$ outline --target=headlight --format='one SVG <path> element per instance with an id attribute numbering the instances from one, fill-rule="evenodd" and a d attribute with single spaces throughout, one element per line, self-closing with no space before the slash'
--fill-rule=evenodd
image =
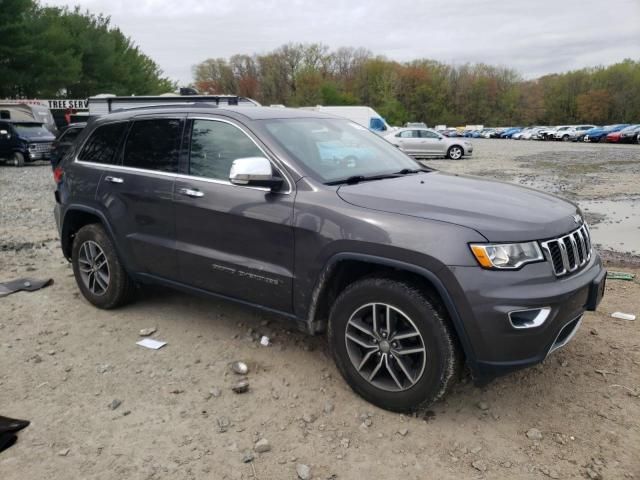
<path id="1" fill-rule="evenodd" d="M 471 250 L 479 264 L 484 268 L 507 269 L 516 269 L 526 264 L 543 260 L 544 257 L 537 242 L 529 242 L 525 243 L 499 244 L 470 244 Z"/>

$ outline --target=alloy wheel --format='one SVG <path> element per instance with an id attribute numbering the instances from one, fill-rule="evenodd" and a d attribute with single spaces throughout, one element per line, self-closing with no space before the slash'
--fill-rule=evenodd
<path id="1" fill-rule="evenodd" d="M 369 303 L 358 308 L 348 320 L 345 333 L 345 339 L 348 356 L 353 366 L 364 379 L 374 386 L 385 391 L 398 392 L 406 390 L 414 386 L 423 375 L 427 361 L 427 353 L 422 336 L 413 321 L 399 309 L 384 303 Z"/>
<path id="2" fill-rule="evenodd" d="M 95 241 L 87 240 L 80 247 L 78 257 L 80 275 L 85 286 L 92 294 L 99 296 L 104 295 L 109 287 L 110 277 L 109 263 L 103 250 Z"/>
<path id="3" fill-rule="evenodd" d="M 462 155 L 462 150 L 458 147 L 452 147 L 450 151 L 450 157 L 455 160 L 459 159 Z"/>

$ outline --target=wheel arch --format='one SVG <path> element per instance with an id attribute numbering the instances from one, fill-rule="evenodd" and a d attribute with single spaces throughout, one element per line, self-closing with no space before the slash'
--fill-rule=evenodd
<path id="1" fill-rule="evenodd" d="M 475 358 L 470 341 L 459 312 L 448 289 L 438 275 L 429 269 L 416 265 L 393 259 L 365 254 L 345 252 L 337 254 L 330 258 L 321 273 L 314 289 L 307 317 L 308 330 L 312 333 L 324 332 L 328 319 L 330 306 L 341 290 L 351 283 L 367 276 L 378 273 L 404 280 L 409 279 L 423 289 L 428 296 L 436 300 L 436 308 L 440 307 L 444 310 L 445 316 L 450 322 L 457 340 L 467 362 L 473 364 Z"/>
<path id="2" fill-rule="evenodd" d="M 98 210 L 82 205 L 74 205 L 66 208 L 61 224 L 61 231 L 60 238 L 62 250 L 65 257 L 70 261 L 72 254 L 73 238 L 80 229 L 86 225 L 97 223 L 101 224 L 113 242 L 115 237 L 110 225 L 103 214 Z M 117 246 L 115 242 L 114 243 L 117 251 Z"/>

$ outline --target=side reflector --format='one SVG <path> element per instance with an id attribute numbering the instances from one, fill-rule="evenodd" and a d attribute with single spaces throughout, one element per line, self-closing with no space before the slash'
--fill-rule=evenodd
<path id="1" fill-rule="evenodd" d="M 477 245 L 472 245 L 471 249 L 473 253 L 480 265 L 486 268 L 490 268 L 493 266 L 492 263 L 485 253 L 485 249 Z"/>

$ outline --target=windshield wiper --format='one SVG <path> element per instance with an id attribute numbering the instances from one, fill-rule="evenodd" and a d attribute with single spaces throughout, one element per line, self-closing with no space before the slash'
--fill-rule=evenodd
<path id="1" fill-rule="evenodd" d="M 365 181 L 369 181 L 385 179 L 390 178 L 396 178 L 400 175 L 392 172 L 391 174 L 371 175 L 372 176 L 356 175 L 352 176 L 342 179 L 331 181 L 324 183 L 327 185 L 333 185 L 346 184 L 350 185 Z"/>
<path id="2" fill-rule="evenodd" d="M 402 175 L 412 174 L 422 172 L 428 171 L 424 169 L 413 169 L 405 168 L 395 173 Z"/>

